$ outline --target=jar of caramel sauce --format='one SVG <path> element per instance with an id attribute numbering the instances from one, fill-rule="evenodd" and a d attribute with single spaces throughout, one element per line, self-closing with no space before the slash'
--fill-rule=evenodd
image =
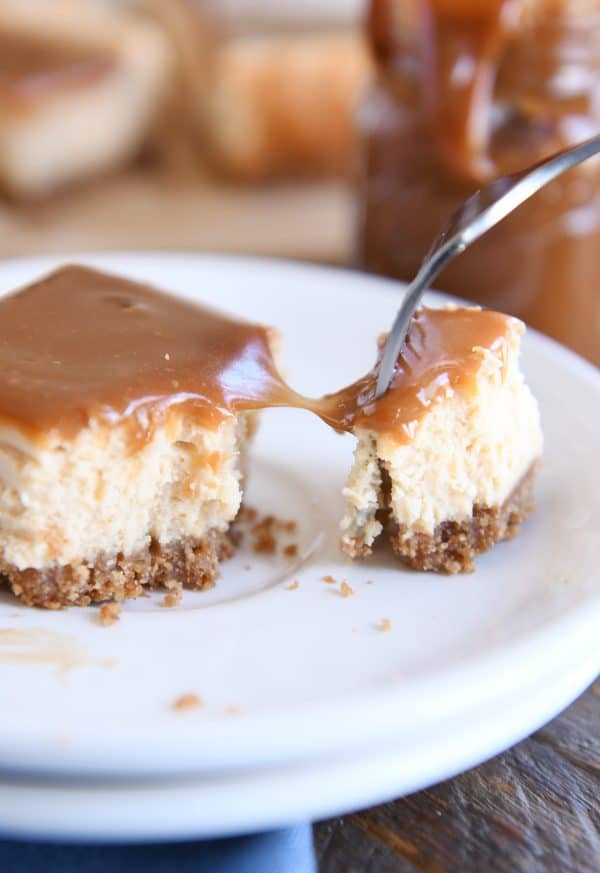
<path id="1" fill-rule="evenodd" d="M 600 132 L 600 0 L 371 0 L 367 20 L 368 35 L 378 68 L 377 80 L 358 114 L 364 156 L 360 189 L 359 263 L 368 270 L 408 280 L 413 277 L 435 236 L 458 206 L 478 188 L 501 175 L 513 172 Z M 437 279 L 438 288 L 520 317 L 600 365 L 600 159 L 591 159 L 541 191 L 454 261 Z"/>

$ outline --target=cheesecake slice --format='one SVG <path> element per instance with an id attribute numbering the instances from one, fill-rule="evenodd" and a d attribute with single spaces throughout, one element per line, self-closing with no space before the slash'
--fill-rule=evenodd
<path id="1" fill-rule="evenodd" d="M 42 196 L 68 183 L 118 166 L 134 155 L 151 133 L 168 86 L 172 65 L 171 50 L 161 30 L 151 22 L 122 10 L 79 0 L 53 0 L 52 4 L 32 0 L 0 4 L 0 185 L 16 197 Z"/>
<path id="2" fill-rule="evenodd" d="M 354 464 L 344 491 L 346 510 L 342 525 L 342 548 L 352 559 L 369 556 L 377 539 L 385 531 L 397 556 L 412 568 L 450 573 L 474 570 L 474 557 L 500 541 L 514 536 L 533 508 L 533 484 L 542 449 L 542 434 L 537 404 L 519 369 L 519 347 L 525 328 L 521 321 L 499 313 L 473 308 L 420 309 L 413 321 L 390 389 L 380 400 L 364 404 L 354 419 L 353 430 L 358 440 Z"/>
<path id="3" fill-rule="evenodd" d="M 137 596 L 147 586 L 204 588 L 212 585 L 218 573 L 218 561 L 233 549 L 227 531 L 240 506 L 245 452 L 253 429 L 254 410 L 277 400 L 278 385 L 271 356 L 271 333 L 266 328 L 241 322 L 146 286 L 79 266 L 67 266 L 0 301 L 0 570 L 15 594 L 28 604 L 50 608 Z"/>
<path id="4" fill-rule="evenodd" d="M 216 166 L 226 175 L 247 181 L 294 175 L 344 175 L 351 172 L 355 158 L 356 142 L 355 117 L 359 100 L 371 77 L 371 63 L 362 39 L 356 33 L 334 33 L 302 34 L 241 35 L 226 42 L 216 53 L 209 72 L 209 85 L 203 99 L 204 126 L 209 152 Z"/>

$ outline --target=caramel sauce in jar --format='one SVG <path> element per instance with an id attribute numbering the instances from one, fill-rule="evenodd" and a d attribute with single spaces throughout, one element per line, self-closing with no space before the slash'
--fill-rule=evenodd
<path id="1" fill-rule="evenodd" d="M 359 262 L 368 270 L 408 280 L 413 277 L 434 238 L 452 214 L 473 192 L 497 177 L 518 170 L 600 132 L 600 2 L 594 0 L 371 0 L 366 26 L 378 66 L 378 80 L 364 102 L 359 117 L 363 155 L 363 171 L 360 188 Z M 436 285 L 444 290 L 518 316 L 600 365 L 600 159 L 594 158 L 552 183 L 482 238 L 441 273 Z"/>

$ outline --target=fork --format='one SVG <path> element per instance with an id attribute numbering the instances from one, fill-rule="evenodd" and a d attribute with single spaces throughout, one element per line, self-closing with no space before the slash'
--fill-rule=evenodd
<path id="1" fill-rule="evenodd" d="M 409 285 L 386 342 L 379 364 L 375 397 L 380 398 L 387 390 L 392 380 L 398 357 L 406 338 L 411 320 L 425 290 L 444 267 L 490 229 L 538 191 L 569 169 L 600 152 L 600 134 L 582 143 L 565 150 L 525 170 L 501 177 L 475 193 L 456 211 L 435 241 L 424 260 L 416 276 Z"/>

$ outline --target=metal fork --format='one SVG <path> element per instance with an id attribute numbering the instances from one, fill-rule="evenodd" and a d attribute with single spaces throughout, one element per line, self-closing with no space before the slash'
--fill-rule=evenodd
<path id="1" fill-rule="evenodd" d="M 499 178 L 489 185 L 479 190 L 460 207 L 437 238 L 423 262 L 416 276 L 409 285 L 384 347 L 377 376 L 376 397 L 381 397 L 387 390 L 392 380 L 398 357 L 402 349 L 412 317 L 425 290 L 442 269 L 453 259 L 535 193 L 566 171 L 596 154 L 600 153 L 600 134 L 580 144 L 563 151 L 531 168 Z"/>

